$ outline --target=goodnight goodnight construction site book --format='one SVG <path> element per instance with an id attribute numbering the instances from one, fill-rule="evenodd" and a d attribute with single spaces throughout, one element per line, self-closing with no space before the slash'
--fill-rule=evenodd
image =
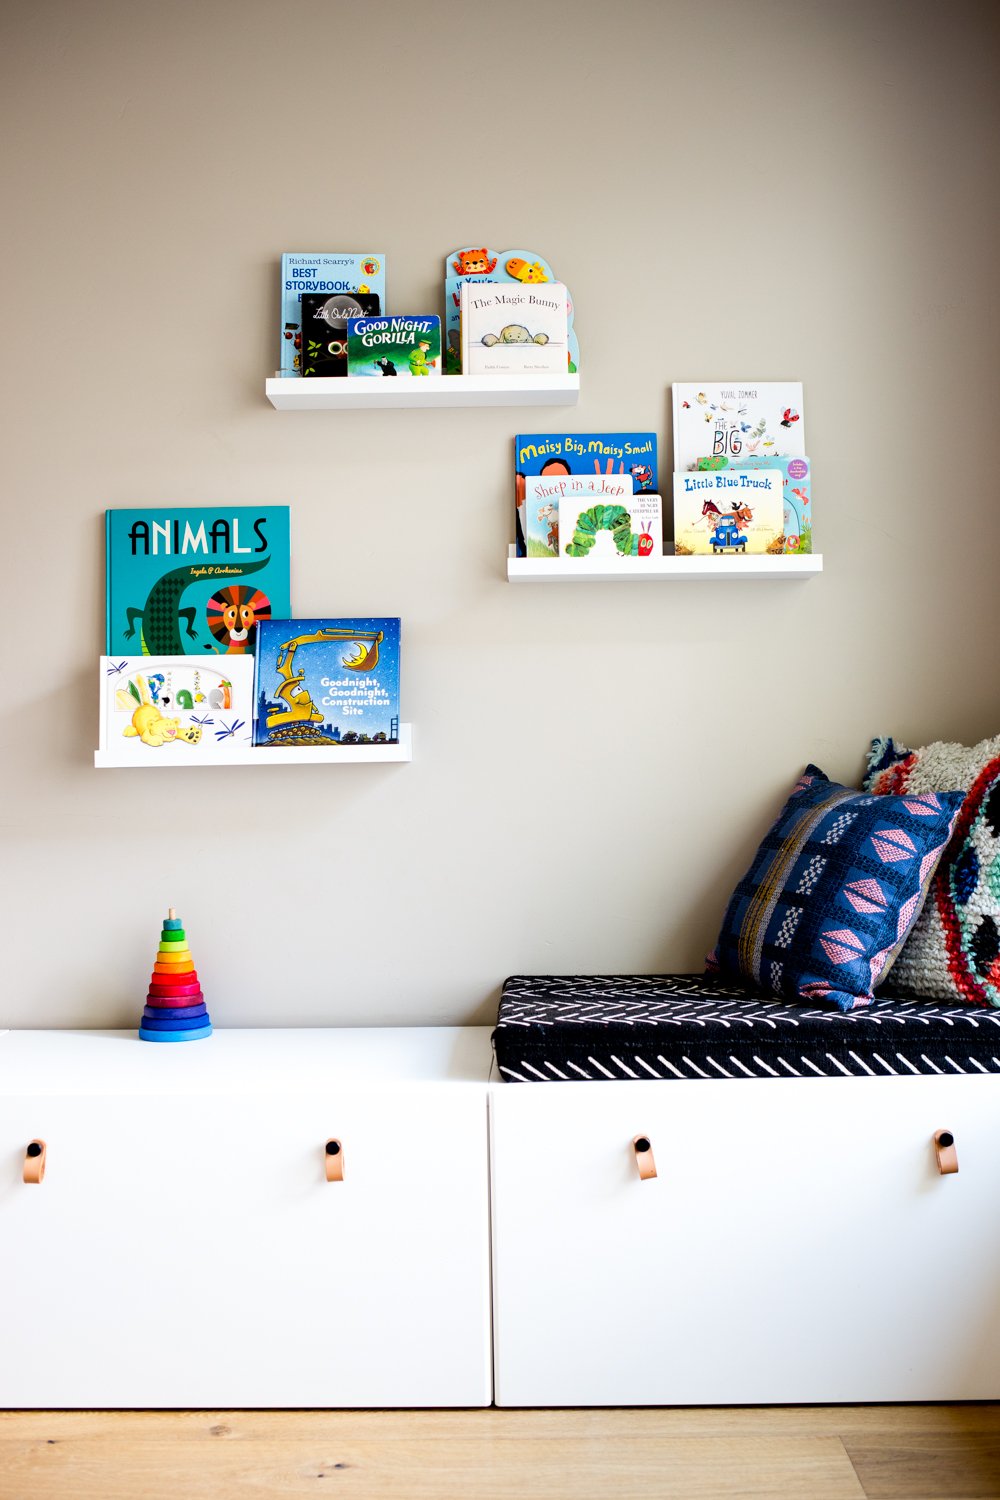
<path id="1" fill-rule="evenodd" d="M 106 513 L 107 603 L 107 655 L 163 655 L 252 654 L 258 624 L 273 614 L 284 616 L 290 613 L 289 580 L 289 507 L 181 507 L 165 509 L 110 509 Z"/>
<path id="2" fill-rule="evenodd" d="M 439 376 L 441 372 L 441 319 L 437 315 L 350 318 L 347 323 L 348 374 L 353 377 L 412 377 Z"/>
<path id="3" fill-rule="evenodd" d="M 400 622 L 398 618 L 358 617 L 347 619 L 322 618 L 269 620 L 261 625 L 257 644 L 253 744 L 257 746 L 329 745 L 333 754 L 340 745 L 396 743 L 399 737 Z"/>

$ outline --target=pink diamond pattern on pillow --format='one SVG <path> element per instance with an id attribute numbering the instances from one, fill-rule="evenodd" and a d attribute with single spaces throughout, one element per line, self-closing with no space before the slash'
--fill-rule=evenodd
<path id="1" fill-rule="evenodd" d="M 916 852 L 916 846 L 906 833 L 898 829 L 884 829 L 872 835 L 871 842 L 880 859 L 885 863 L 909 860 Z"/>
<path id="2" fill-rule="evenodd" d="M 854 909 L 859 912 L 872 913 L 886 909 L 888 903 L 885 893 L 877 881 L 872 878 L 847 883 L 844 890 L 845 897 Z"/>

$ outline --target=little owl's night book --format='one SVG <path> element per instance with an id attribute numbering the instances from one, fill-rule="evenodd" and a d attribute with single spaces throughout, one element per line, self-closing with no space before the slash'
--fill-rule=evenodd
<path id="1" fill-rule="evenodd" d="M 178 507 L 166 509 L 113 509 L 106 511 L 107 653 L 118 655 L 251 655 L 261 620 L 290 614 L 289 567 L 289 507 L 263 507 Z"/>
<path id="2" fill-rule="evenodd" d="M 399 733 L 400 622 L 398 618 L 358 617 L 267 620 L 260 626 L 257 645 L 253 742 L 255 746 L 329 745 L 334 752 L 339 745 L 398 742 Z"/>
<path id="3" fill-rule="evenodd" d="M 753 456 L 806 456 L 801 382 L 771 382 L 673 383 L 674 472 L 695 469 L 698 459 L 711 457 L 732 459 Z"/>

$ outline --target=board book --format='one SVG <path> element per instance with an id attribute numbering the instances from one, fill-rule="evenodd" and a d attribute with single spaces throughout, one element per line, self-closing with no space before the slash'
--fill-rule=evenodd
<path id="1" fill-rule="evenodd" d="M 633 490 L 629 474 L 592 474 L 545 479 L 540 484 L 553 492 L 558 506 L 559 555 L 577 565 L 587 560 L 602 564 L 613 557 L 643 559 L 662 556 L 662 526 L 660 494 Z"/>
<path id="2" fill-rule="evenodd" d="M 812 528 L 811 466 L 808 457 L 767 457 L 752 455 L 731 460 L 725 458 L 699 459 L 698 470 L 723 468 L 740 469 L 776 468 L 782 475 L 784 549 L 787 553 L 812 554 Z"/>
<path id="3" fill-rule="evenodd" d="M 460 297 L 462 372 L 472 375 L 558 375 L 567 373 L 567 292 L 562 283 L 550 282 L 536 285 L 513 283 L 485 284 L 464 283 L 461 288 Z"/>
<path id="4" fill-rule="evenodd" d="M 348 373 L 351 377 L 425 377 L 441 375 L 441 318 L 433 315 L 353 318 L 347 321 Z"/>
<path id="5" fill-rule="evenodd" d="M 751 555 L 780 554 L 784 552 L 782 482 L 781 472 L 775 468 L 749 472 L 726 468 L 708 472 L 678 472 L 674 474 L 674 546 L 676 555 Z"/>
<path id="6" fill-rule="evenodd" d="M 379 310 L 379 300 L 374 294 L 360 293 L 352 294 L 303 293 L 301 304 L 302 328 L 302 351 L 301 376 L 309 378 L 346 378 L 348 374 L 348 324 L 352 318 L 377 314 Z"/>
<path id="7" fill-rule="evenodd" d="M 597 432 L 593 433 L 558 433 L 519 435 L 515 437 L 515 536 L 517 556 L 527 556 L 524 532 L 525 480 L 544 475 L 628 474 L 631 478 L 633 491 L 658 492 L 657 435 L 651 432 Z"/>
<path id="8" fill-rule="evenodd" d="M 257 643 L 253 735 L 254 746 L 329 746 L 333 754 L 340 745 L 397 743 L 399 736 L 400 619 L 394 617 L 270 619 L 261 626 Z"/>
<path id="9" fill-rule="evenodd" d="M 200 659 L 192 656 L 103 656 L 100 663 L 101 679 L 100 749 L 125 763 L 141 764 L 161 760 L 179 764 L 209 760 L 232 748 L 251 748 L 254 664 L 252 655 Z"/>
<path id="10" fill-rule="evenodd" d="M 556 282 L 558 278 L 547 261 L 535 252 L 527 250 L 498 251 L 485 247 L 466 246 L 450 252 L 445 259 L 444 372 L 448 374 L 462 373 L 461 328 L 461 290 L 463 285 L 494 283 L 525 286 Z M 575 330 L 572 298 L 567 295 L 567 362 L 560 373 L 575 373 L 579 365 L 579 346 Z"/>
<path id="11" fill-rule="evenodd" d="M 252 655 L 258 624 L 270 615 L 287 616 L 290 612 L 289 507 L 267 507 L 182 507 L 158 509 L 109 509 L 106 513 L 107 654 L 124 655 Z"/>
<path id="12" fill-rule="evenodd" d="M 386 258 L 383 253 L 305 252 L 286 252 L 281 257 L 281 304 L 280 375 L 297 377 L 301 374 L 302 330 L 301 300 L 303 293 L 332 295 L 366 293 L 378 298 L 375 306 L 357 310 L 378 313 L 386 311 Z"/>
<path id="13" fill-rule="evenodd" d="M 746 456 L 804 456 L 806 452 L 803 415 L 803 388 L 801 382 L 771 382 L 673 383 L 673 409 L 674 471 L 694 470 L 700 458 L 725 457 L 731 460 Z"/>

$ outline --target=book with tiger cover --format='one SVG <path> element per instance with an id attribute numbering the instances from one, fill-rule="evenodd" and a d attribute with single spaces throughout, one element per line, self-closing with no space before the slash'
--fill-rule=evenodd
<path id="1" fill-rule="evenodd" d="M 163 508 L 120 508 L 106 511 L 106 653 L 113 656 L 252 655 L 258 622 L 272 615 L 290 615 L 290 512 L 288 506 L 175 507 Z"/>

